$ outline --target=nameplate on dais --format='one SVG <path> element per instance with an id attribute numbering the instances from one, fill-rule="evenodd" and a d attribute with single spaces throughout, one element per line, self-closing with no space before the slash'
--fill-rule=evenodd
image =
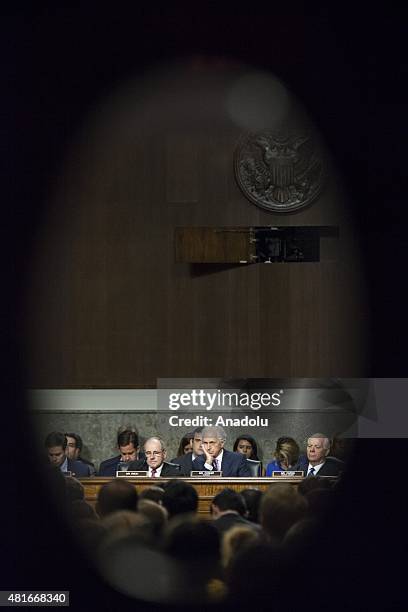
<path id="1" fill-rule="evenodd" d="M 191 471 L 190 476 L 191 477 L 221 477 L 222 475 L 222 471 L 210 471 L 205 470 L 201 471 Z"/>

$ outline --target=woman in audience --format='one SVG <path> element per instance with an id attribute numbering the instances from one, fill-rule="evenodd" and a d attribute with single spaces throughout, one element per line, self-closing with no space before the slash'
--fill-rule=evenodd
<path id="1" fill-rule="evenodd" d="M 266 470 L 266 476 L 272 476 L 273 471 L 303 470 L 304 472 L 307 468 L 307 462 L 306 458 L 300 455 L 300 450 L 298 444 L 293 438 L 285 436 L 278 439 L 276 444 L 276 448 L 274 454 L 274 461 L 268 464 Z"/>

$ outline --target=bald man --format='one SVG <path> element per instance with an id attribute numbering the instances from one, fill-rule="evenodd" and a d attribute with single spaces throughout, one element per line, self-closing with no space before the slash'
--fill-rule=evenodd
<path id="1" fill-rule="evenodd" d="M 145 459 L 131 462 L 128 466 L 128 470 L 134 470 L 147 471 L 149 477 L 164 477 L 179 476 L 181 475 L 180 466 L 165 462 L 166 455 L 167 455 L 164 443 L 160 438 L 152 437 L 145 441 L 144 447 Z"/>

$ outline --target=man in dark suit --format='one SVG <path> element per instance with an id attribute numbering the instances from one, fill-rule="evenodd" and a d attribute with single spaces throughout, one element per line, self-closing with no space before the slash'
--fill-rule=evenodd
<path id="1" fill-rule="evenodd" d="M 111 477 L 115 476 L 119 466 L 119 463 L 129 463 L 142 458 L 139 452 L 139 441 L 138 432 L 135 430 L 126 429 L 119 432 L 117 439 L 117 445 L 121 454 L 101 462 L 98 475 L 100 476 Z"/>
<path id="2" fill-rule="evenodd" d="M 179 465 L 165 462 L 166 455 L 166 451 L 164 443 L 160 438 L 153 437 L 145 441 L 144 450 L 145 458 L 140 460 L 131 462 L 128 466 L 127 470 L 140 470 L 147 471 L 149 477 L 158 477 L 181 476 L 181 469 Z"/>
<path id="3" fill-rule="evenodd" d="M 307 476 L 327 476 L 338 477 L 344 471 L 345 463 L 335 458 L 328 457 L 330 450 L 330 440 L 325 434 L 317 433 L 309 437 L 307 443 L 307 457 L 308 461 L 307 472 Z"/>
<path id="4" fill-rule="evenodd" d="M 66 453 L 69 459 L 75 461 L 79 461 L 89 466 L 90 471 L 91 475 L 95 475 L 96 472 L 94 464 L 81 456 L 83 445 L 82 439 L 80 435 L 76 433 L 71 432 L 65 434 L 67 441 Z"/>
<path id="5" fill-rule="evenodd" d="M 236 492 L 229 488 L 225 488 L 215 496 L 211 505 L 211 513 L 214 519 L 214 524 L 218 531 L 222 534 L 233 527 L 240 526 L 248 527 L 256 531 L 260 531 L 260 526 L 245 519 L 246 509 L 245 501 L 240 493 Z"/>
<path id="6" fill-rule="evenodd" d="M 222 471 L 222 475 L 226 477 L 252 477 L 251 471 L 246 461 L 245 455 L 225 450 L 224 447 L 226 440 L 226 434 L 223 428 L 219 426 L 211 426 L 203 428 L 202 433 L 202 439 L 203 455 L 196 458 L 193 462 L 193 469 L 201 471 L 205 470 L 212 471 Z"/>
<path id="7" fill-rule="evenodd" d="M 192 444 L 192 452 L 187 453 L 172 460 L 172 462 L 181 466 L 181 475 L 186 476 L 186 477 L 190 476 L 191 471 L 195 469 L 193 466 L 193 461 L 198 457 L 202 456 L 204 453 L 202 446 L 202 427 L 198 427 L 193 431 Z"/>
<path id="8" fill-rule="evenodd" d="M 64 473 L 71 473 L 72 476 L 79 477 L 88 477 L 92 475 L 90 466 L 82 462 L 69 459 L 66 453 L 67 441 L 65 434 L 61 432 L 52 432 L 46 436 L 45 446 L 49 463 L 53 466 L 60 469 Z"/>

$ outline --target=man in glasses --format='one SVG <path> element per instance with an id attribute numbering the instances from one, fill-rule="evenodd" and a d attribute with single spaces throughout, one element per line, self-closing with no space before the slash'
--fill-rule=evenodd
<path id="1" fill-rule="evenodd" d="M 144 447 L 145 459 L 131 462 L 128 467 L 128 470 L 141 470 L 148 471 L 148 477 L 164 477 L 179 476 L 181 475 L 180 466 L 175 464 L 165 462 L 166 454 L 166 450 L 163 441 L 156 437 L 152 437 L 145 441 Z"/>

